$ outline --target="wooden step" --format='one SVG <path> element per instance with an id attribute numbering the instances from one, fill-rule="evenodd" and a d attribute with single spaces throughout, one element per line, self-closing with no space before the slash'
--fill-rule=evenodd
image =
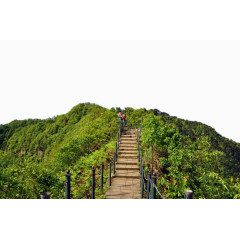
<path id="1" fill-rule="evenodd" d="M 138 193 L 138 195 L 141 190 L 140 185 L 138 188 L 134 188 L 126 187 L 124 188 L 120 186 L 113 186 L 115 187 L 111 189 L 107 194 L 108 196 L 112 195 L 116 195 L 121 194 L 121 193 L 125 195 L 127 193 L 133 194 L 136 193 Z"/>
<path id="2" fill-rule="evenodd" d="M 132 178 L 136 179 L 140 179 L 140 176 L 137 174 L 132 173 L 130 174 L 131 173 L 127 174 L 117 173 L 116 174 L 113 178 L 116 178 L 114 177 L 119 178 L 125 178 L 134 179 Z"/>
<path id="3" fill-rule="evenodd" d="M 116 166 L 116 170 L 135 170 L 139 171 L 139 166 L 137 164 L 133 165 L 129 165 L 117 164 Z"/>
<path id="4" fill-rule="evenodd" d="M 125 129 L 121 132 L 124 133 L 135 134 L 137 131 L 136 130 L 128 129 L 129 130 Z"/>
<path id="5" fill-rule="evenodd" d="M 129 138 L 130 139 L 136 139 L 136 136 L 134 135 L 125 134 L 121 136 L 121 139 Z"/>
<path id="6" fill-rule="evenodd" d="M 137 160 L 138 158 L 138 156 L 132 156 L 126 155 L 128 156 L 124 155 L 118 155 L 117 157 L 117 161 L 120 160 L 124 159 L 131 160 L 129 159 Z"/>
<path id="7" fill-rule="evenodd" d="M 128 150 L 128 152 L 124 151 L 120 151 L 118 154 L 118 156 L 122 156 L 123 155 L 127 157 L 130 156 L 136 156 L 137 158 L 138 154 L 137 151 L 133 152 L 129 152 Z"/>
<path id="8" fill-rule="evenodd" d="M 125 151 L 127 150 L 121 150 L 119 151 L 119 155 L 125 154 L 123 155 L 127 154 L 132 155 L 137 155 L 138 153 L 139 152 L 135 149 L 136 150 L 131 150 Z"/>
<path id="9" fill-rule="evenodd" d="M 124 157 L 133 156 L 137 157 L 138 155 L 138 154 L 137 150 L 133 151 L 129 152 L 131 151 L 120 151 L 118 152 L 118 156 Z"/>
<path id="10" fill-rule="evenodd" d="M 136 142 L 138 141 L 134 138 L 122 138 L 121 136 L 120 142 Z"/>
<path id="11" fill-rule="evenodd" d="M 136 149 L 137 145 L 137 141 L 120 141 L 120 146 L 124 146 L 135 147 Z"/>
<path id="12" fill-rule="evenodd" d="M 124 161 L 133 161 L 137 162 L 138 161 L 138 157 L 129 157 L 125 158 L 127 157 L 118 156 L 117 158 L 117 162 L 118 162 L 123 160 Z"/>
<path id="13" fill-rule="evenodd" d="M 134 135 L 124 134 L 120 136 L 122 140 L 123 139 L 127 138 L 132 139 L 137 139 L 137 136 Z"/>
<path id="14" fill-rule="evenodd" d="M 123 194 L 125 195 L 121 194 L 123 195 L 106 195 L 107 199 L 140 199 L 141 197 L 141 195 L 139 194 Z"/>
<path id="15" fill-rule="evenodd" d="M 112 182 L 111 189 L 109 189 L 114 191 L 114 189 L 118 188 L 125 189 L 123 188 L 130 189 L 136 189 L 140 190 L 140 179 L 132 178 L 133 179 L 127 178 L 114 178 L 114 181 Z"/>
<path id="16" fill-rule="evenodd" d="M 132 183 L 130 183 L 127 185 L 120 185 L 114 184 L 109 192 L 113 193 L 119 190 L 122 190 L 124 192 L 137 192 L 139 193 L 141 189 L 140 184 L 140 181 L 138 180 L 140 179 L 135 179 L 135 180 L 139 181 L 139 183 L 138 182 L 137 186 L 132 185 Z M 125 178 L 121 178 L 119 179 L 123 179 Z"/>
<path id="17" fill-rule="evenodd" d="M 136 149 L 137 147 L 137 142 L 131 142 L 133 143 L 126 142 L 128 143 L 124 142 L 120 142 L 119 148 L 120 147 L 132 147 Z"/>
<path id="18" fill-rule="evenodd" d="M 129 150 L 129 149 L 133 150 L 137 150 L 137 149 L 136 145 L 122 145 L 124 146 L 119 146 L 119 151 L 121 149 L 125 149 Z"/>
<path id="19" fill-rule="evenodd" d="M 127 159 L 118 159 L 117 161 L 117 165 L 134 165 L 138 164 L 138 160 L 136 159 L 137 160 Z"/>
<path id="20" fill-rule="evenodd" d="M 125 137 L 129 138 L 127 137 L 132 138 L 133 138 L 137 139 L 137 135 L 133 134 L 125 133 L 121 133 L 120 137 L 122 138 L 123 136 L 123 138 Z"/>
<path id="21" fill-rule="evenodd" d="M 130 139 L 132 138 L 122 138 L 121 137 L 120 142 L 130 142 L 133 143 L 131 142 L 136 142 L 138 141 L 134 138 Z"/>
<path id="22" fill-rule="evenodd" d="M 124 144 L 126 143 L 120 143 L 119 146 L 119 148 L 122 148 L 131 149 L 129 148 L 133 149 L 137 149 L 137 143 L 132 143 L 128 144 L 130 143 Z"/>
<path id="23" fill-rule="evenodd" d="M 120 187 L 116 187 L 116 188 L 110 190 L 106 195 L 109 196 L 119 195 L 124 194 L 124 195 L 129 194 L 133 195 L 134 194 L 140 194 L 138 193 L 142 190 L 141 189 L 140 187 L 135 189 L 133 188 L 125 188 L 125 189 Z"/>
<path id="24" fill-rule="evenodd" d="M 139 179 L 140 178 L 140 174 L 138 170 L 118 170 L 115 175 L 114 178 L 135 178 Z"/>
<path id="25" fill-rule="evenodd" d="M 122 159 L 134 159 L 134 160 L 138 159 L 138 156 L 136 155 L 132 155 L 120 154 L 122 155 L 118 155 L 117 160 Z"/>
<path id="26" fill-rule="evenodd" d="M 137 142 L 120 142 L 119 147 L 120 148 L 131 148 L 135 150 L 137 149 Z"/>
<path id="27" fill-rule="evenodd" d="M 120 141 L 121 143 L 121 141 L 126 142 L 137 142 L 137 139 L 135 138 L 122 138 L 121 136 Z"/>
<path id="28" fill-rule="evenodd" d="M 137 153 L 137 148 L 135 147 L 119 147 L 119 152 L 125 151 L 126 152 L 136 151 Z"/>

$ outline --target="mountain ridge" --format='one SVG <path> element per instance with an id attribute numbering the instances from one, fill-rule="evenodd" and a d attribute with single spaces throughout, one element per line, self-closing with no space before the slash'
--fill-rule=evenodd
<path id="1" fill-rule="evenodd" d="M 179 182 L 176 189 L 171 193 L 171 186 L 161 178 L 162 190 L 172 198 L 176 198 L 180 193 L 176 193 L 181 184 L 195 188 L 202 180 L 200 175 L 206 171 L 215 179 L 212 187 L 223 179 L 230 186 L 236 186 L 223 196 L 219 191 L 211 195 L 208 190 L 197 192 L 199 198 L 238 197 L 238 188 L 240 173 L 240 144 L 222 136 L 213 128 L 200 122 L 181 119 L 156 109 L 135 109 L 128 107 L 124 109 L 116 108 L 107 109 L 96 104 L 86 103 L 80 103 L 72 108 L 68 113 L 59 115 L 45 120 L 41 119 L 15 120 L 7 124 L 0 125 L 0 156 L 2 169 L 0 173 L 0 186 L 5 189 L 2 193 L 2 198 L 30 198 L 37 198 L 38 192 L 52 190 L 54 198 L 58 198 L 60 185 L 64 175 L 63 172 L 68 168 L 74 172 L 75 188 L 90 172 L 90 166 L 99 164 L 102 160 L 108 165 L 114 150 L 115 140 L 118 130 L 118 122 L 117 115 L 119 111 L 124 111 L 128 117 L 129 123 L 139 125 L 143 117 L 143 142 L 143 151 L 148 165 L 154 164 L 159 174 L 173 184 L 175 177 L 187 180 L 188 185 Z M 196 160 L 200 170 L 193 170 L 185 169 L 174 165 L 179 161 L 183 161 L 178 158 L 181 154 L 190 160 L 184 165 L 194 164 Z M 192 181 L 188 178 L 196 171 L 200 171 L 199 179 Z M 28 176 L 24 181 L 28 187 L 20 187 L 24 177 L 23 172 Z M 84 198 L 83 192 L 77 192 L 73 195 L 78 198 Z M 153 138 L 154 134 L 157 136 L 155 140 L 156 146 L 151 145 L 149 141 Z M 174 168 L 178 168 L 178 173 L 172 177 Z M 200 159 L 191 161 L 190 154 Z M 88 191 L 85 185 L 82 191 Z M 174 152 L 178 151 L 178 155 L 174 156 Z M 40 176 L 35 176 L 37 171 Z M 10 190 L 12 187 L 13 196 Z M 10 184 L 11 188 L 6 188 Z M 180 177 L 181 173 L 185 176 Z"/>

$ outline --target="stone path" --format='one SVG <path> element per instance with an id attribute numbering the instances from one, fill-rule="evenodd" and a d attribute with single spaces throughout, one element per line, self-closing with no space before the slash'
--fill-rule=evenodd
<path id="1" fill-rule="evenodd" d="M 115 176 L 113 177 L 112 184 L 106 194 L 106 199 L 140 199 L 140 176 L 138 162 L 137 149 L 136 130 L 129 130 L 125 127 L 121 135 L 120 141 L 119 152 L 117 157 L 116 172 Z"/>

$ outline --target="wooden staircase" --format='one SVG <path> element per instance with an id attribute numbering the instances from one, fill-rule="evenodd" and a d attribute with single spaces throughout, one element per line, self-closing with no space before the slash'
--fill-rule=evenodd
<path id="1" fill-rule="evenodd" d="M 139 171 L 140 171 L 138 164 L 137 145 L 137 139 L 136 130 L 132 130 L 125 127 L 121 134 L 120 140 L 119 151 L 117 156 L 116 173 L 113 177 L 112 185 L 109 189 L 106 194 L 106 199 L 140 199 L 140 175 Z"/>

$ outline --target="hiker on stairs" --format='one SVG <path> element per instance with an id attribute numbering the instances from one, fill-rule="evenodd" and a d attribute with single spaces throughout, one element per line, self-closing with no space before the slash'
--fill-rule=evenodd
<path id="1" fill-rule="evenodd" d="M 126 117 L 126 115 L 124 113 L 122 116 L 123 123 L 123 127 L 125 125 Z"/>
<path id="2" fill-rule="evenodd" d="M 121 111 L 120 113 L 119 111 L 118 116 L 119 120 L 122 120 L 122 116 L 123 116 Z"/>

